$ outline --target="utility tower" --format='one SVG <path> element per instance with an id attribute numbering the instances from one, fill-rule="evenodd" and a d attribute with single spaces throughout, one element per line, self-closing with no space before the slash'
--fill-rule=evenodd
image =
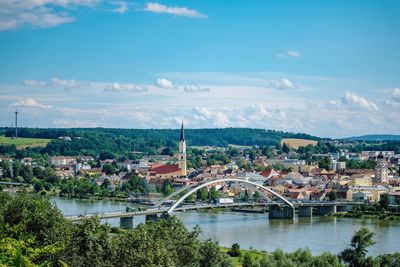
<path id="1" fill-rule="evenodd" d="M 18 138 L 18 112 L 19 111 L 15 110 L 15 138 Z"/>

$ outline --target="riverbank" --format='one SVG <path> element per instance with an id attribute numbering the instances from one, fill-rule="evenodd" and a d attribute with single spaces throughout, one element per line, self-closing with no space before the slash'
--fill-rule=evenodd
<path id="1" fill-rule="evenodd" d="M 377 220 L 386 221 L 400 221 L 400 215 L 399 213 L 387 212 L 383 211 L 377 212 L 371 212 L 363 211 L 365 212 L 359 211 L 349 211 L 347 212 L 338 212 L 333 214 L 333 216 L 340 218 L 344 218 L 365 219 Z"/>

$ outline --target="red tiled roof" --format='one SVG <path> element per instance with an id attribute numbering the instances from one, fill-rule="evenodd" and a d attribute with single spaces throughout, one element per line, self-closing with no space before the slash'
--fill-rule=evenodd
<path id="1" fill-rule="evenodd" d="M 262 176 L 267 177 L 273 172 L 275 173 L 276 172 L 272 169 L 265 169 L 261 174 Z"/>
<path id="2" fill-rule="evenodd" d="M 150 171 L 155 172 L 157 174 L 164 174 L 177 172 L 181 170 L 178 164 L 165 164 L 167 165 L 162 165 L 151 169 Z"/>

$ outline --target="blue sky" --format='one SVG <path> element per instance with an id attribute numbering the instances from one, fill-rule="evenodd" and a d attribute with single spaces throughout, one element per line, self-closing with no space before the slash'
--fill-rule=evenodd
<path id="1" fill-rule="evenodd" d="M 0 2 L 0 126 L 11 126 L 14 108 L 20 111 L 21 125 L 33 127 L 98 127 L 149 128 L 177 128 L 182 120 L 191 128 L 214 127 L 252 127 L 309 133 L 321 136 L 336 137 L 374 133 L 400 133 L 400 1 L 227 1 L 156 1 L 48 0 L 5 0 Z"/>

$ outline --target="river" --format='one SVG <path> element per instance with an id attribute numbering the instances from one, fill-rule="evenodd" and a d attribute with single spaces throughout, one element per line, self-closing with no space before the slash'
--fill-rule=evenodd
<path id="1" fill-rule="evenodd" d="M 225 211 L 212 212 L 200 211 L 191 211 L 182 213 L 177 212 L 176 216 L 190 229 L 198 224 L 202 228 L 201 238 L 217 240 L 221 246 L 229 247 L 234 243 L 239 243 L 242 248 L 253 248 L 259 250 L 271 251 L 280 248 L 288 252 L 307 247 L 316 255 L 326 251 L 337 253 L 345 249 L 355 231 L 365 226 L 375 233 L 376 244 L 370 248 L 369 254 L 374 256 L 385 253 L 400 252 L 400 222 L 376 221 L 356 219 L 324 217 L 303 218 L 292 220 L 268 220 L 268 214 L 254 214 Z M 65 215 L 73 215 L 111 211 L 124 211 L 129 204 L 110 200 L 88 200 L 68 199 L 55 197 L 51 199 Z M 105 221 L 113 226 L 119 226 L 119 219 L 112 219 Z M 144 223 L 144 217 L 136 217 L 135 224 Z"/>

